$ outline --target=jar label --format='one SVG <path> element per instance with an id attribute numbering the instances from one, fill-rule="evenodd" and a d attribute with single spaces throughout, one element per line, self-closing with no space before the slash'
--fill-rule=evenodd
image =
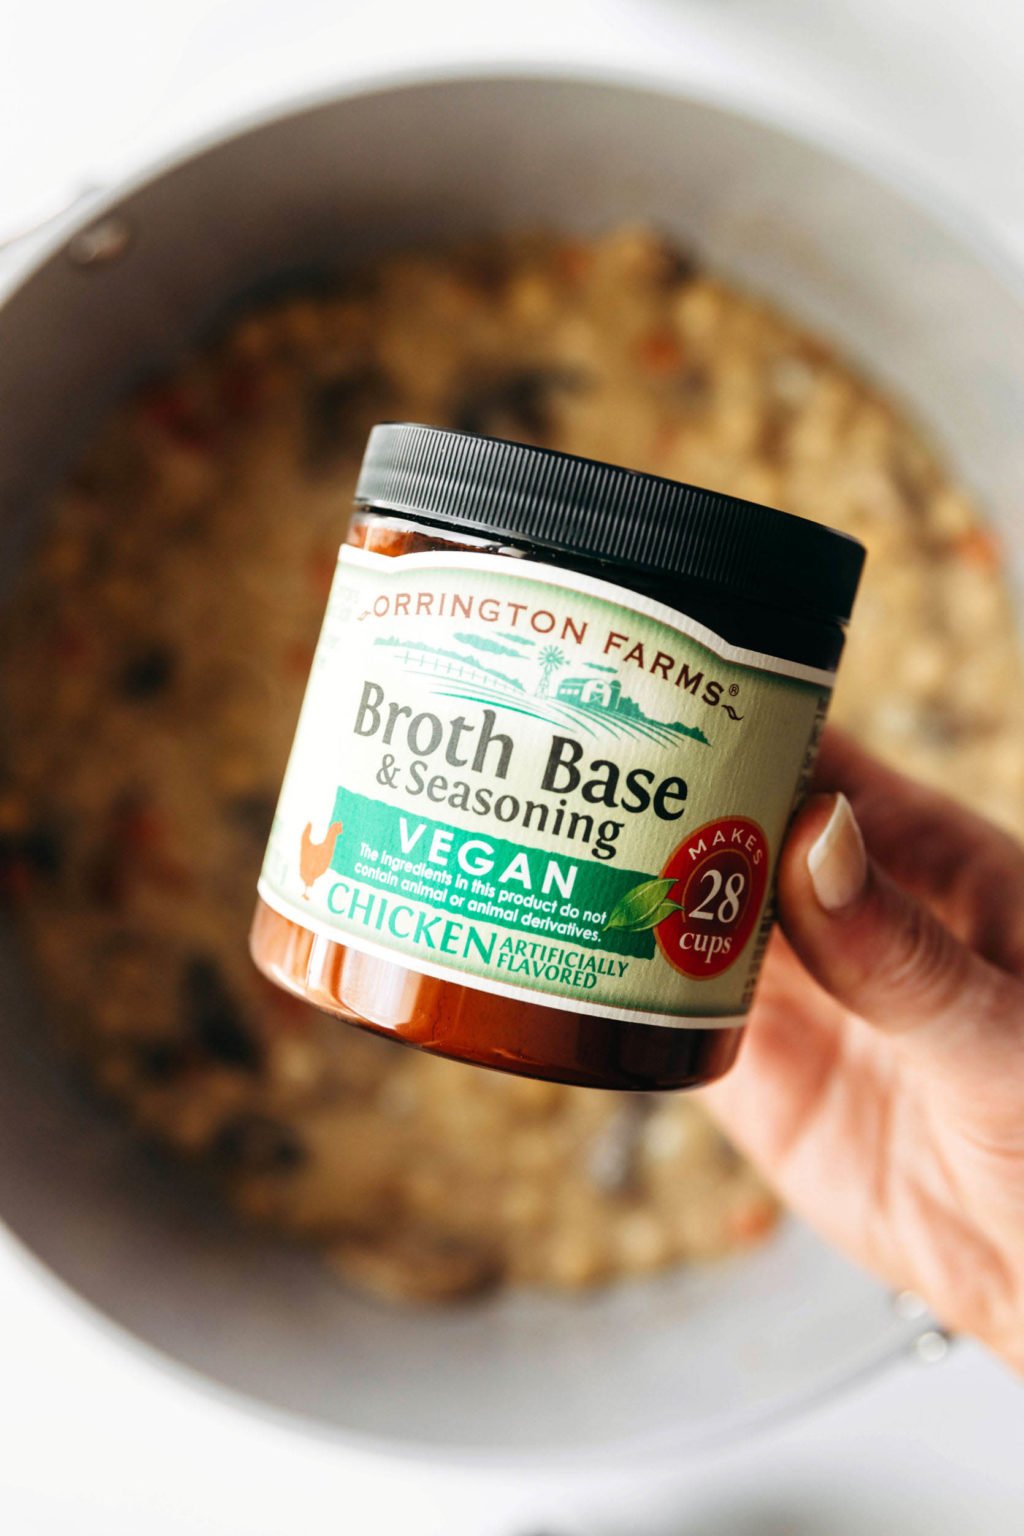
<path id="1" fill-rule="evenodd" d="M 438 552 L 385 556 L 347 545 L 342 548 L 263 868 L 259 894 L 277 912 L 319 935 L 436 977 L 575 1012 L 669 1026 L 735 1025 L 748 1006 L 770 925 L 772 870 L 794 805 L 807 786 L 834 674 L 736 648 L 685 615 L 609 582 L 511 556 Z"/>

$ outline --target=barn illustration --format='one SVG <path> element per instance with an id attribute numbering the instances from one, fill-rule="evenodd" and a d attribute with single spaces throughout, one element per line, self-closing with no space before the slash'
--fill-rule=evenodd
<path id="1" fill-rule="evenodd" d="M 558 687 L 556 697 L 560 700 L 593 708 L 602 708 L 614 711 L 618 711 L 621 694 L 621 684 L 618 678 L 573 677 L 563 680 Z"/>

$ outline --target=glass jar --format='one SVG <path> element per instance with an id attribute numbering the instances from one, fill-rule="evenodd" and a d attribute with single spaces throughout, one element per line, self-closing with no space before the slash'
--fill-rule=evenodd
<path id="1" fill-rule="evenodd" d="M 808 784 L 865 552 L 857 542 L 820 525 L 734 498 L 543 449 L 407 424 L 385 424 L 371 436 L 263 868 L 251 942 L 256 965 L 275 982 L 339 1018 L 444 1056 L 554 1081 L 628 1090 L 690 1087 L 718 1078 L 734 1062 L 771 925 L 773 871 L 788 824 Z"/>

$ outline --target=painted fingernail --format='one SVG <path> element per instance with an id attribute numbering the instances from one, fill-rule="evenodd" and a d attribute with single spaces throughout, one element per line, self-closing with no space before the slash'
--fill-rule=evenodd
<path id="1" fill-rule="evenodd" d="M 828 913 L 840 912 L 854 903 L 864 889 L 867 876 L 867 858 L 863 838 L 849 801 L 843 794 L 838 794 L 828 823 L 808 852 L 807 864 L 815 894 L 821 907 Z"/>

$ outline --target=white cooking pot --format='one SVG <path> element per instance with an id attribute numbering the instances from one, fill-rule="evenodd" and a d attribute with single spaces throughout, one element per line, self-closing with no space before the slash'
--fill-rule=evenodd
<path id="1" fill-rule="evenodd" d="M 935 429 L 961 476 L 980 494 L 1023 571 L 1021 422 L 1024 418 L 1024 309 L 1015 290 L 1018 276 L 948 219 L 807 137 L 647 84 L 548 78 L 462 78 L 376 86 L 245 125 L 57 223 L 8 283 L 0 320 L 0 592 L 11 584 L 47 493 L 97 419 L 134 377 L 171 361 L 233 297 L 274 274 L 330 269 L 406 242 L 527 225 L 588 230 L 639 219 L 674 232 L 712 263 L 833 336 Z M 48 1027 L 9 933 L 0 940 L 0 1217 L 72 1289 L 138 1339 L 216 1384 L 351 1440 L 436 1455 L 541 1456 L 693 1448 L 811 1400 L 912 1347 L 929 1324 L 825 1249 L 793 1222 L 764 1250 L 734 1263 L 671 1275 L 577 1301 L 528 1294 L 437 1312 L 395 1311 L 349 1294 L 314 1259 L 248 1234 L 95 1106 L 51 1048 Z"/>

